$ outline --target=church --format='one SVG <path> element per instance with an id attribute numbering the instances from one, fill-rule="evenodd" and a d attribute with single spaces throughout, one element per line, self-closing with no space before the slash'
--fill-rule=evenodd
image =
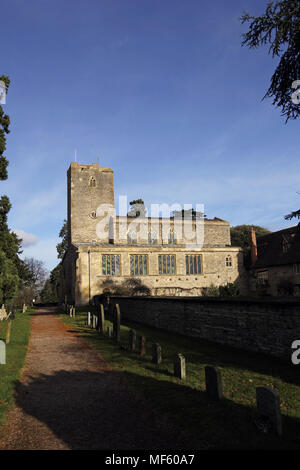
<path id="1" fill-rule="evenodd" d="M 175 211 L 168 217 L 158 214 L 150 218 L 138 203 L 126 214 L 116 215 L 115 211 L 113 170 L 94 163 L 89 165 L 72 162 L 67 173 L 67 201 L 68 249 L 62 261 L 63 287 L 63 295 L 66 303 L 79 306 L 93 303 L 93 299 L 104 292 L 108 282 L 115 285 L 120 285 L 130 278 L 139 279 L 151 296 L 202 296 L 211 285 L 218 286 L 236 282 L 243 294 L 245 281 L 242 249 L 231 246 L 230 233 L 230 223 L 219 218 L 208 219 L 202 214 L 198 215 L 195 211 Z"/>

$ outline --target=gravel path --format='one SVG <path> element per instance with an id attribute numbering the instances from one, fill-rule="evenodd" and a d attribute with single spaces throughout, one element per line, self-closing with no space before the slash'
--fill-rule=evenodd
<path id="1" fill-rule="evenodd" d="M 35 449 L 109 449 L 121 450 L 126 449 L 179 449 L 177 432 L 172 428 L 162 430 L 155 420 L 155 415 L 135 393 L 129 389 L 119 373 L 113 371 L 105 362 L 99 352 L 95 351 L 57 318 L 51 308 L 44 308 L 36 311 L 31 320 L 31 336 L 24 369 L 16 390 L 16 405 L 8 414 L 8 425 L 1 430 L 0 449 Z"/>

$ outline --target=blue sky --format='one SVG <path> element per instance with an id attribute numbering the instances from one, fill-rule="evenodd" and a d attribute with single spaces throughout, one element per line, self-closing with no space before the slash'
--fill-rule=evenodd
<path id="1" fill-rule="evenodd" d="M 56 251 L 59 230 L 66 215 L 66 172 L 77 148 L 79 163 L 94 163 L 100 153 L 100 164 L 114 169 L 115 197 L 126 194 L 129 200 L 142 197 L 147 205 L 158 203 L 204 204 L 205 212 L 210 219 L 215 216 L 228 220 L 232 225 L 245 224 L 261 225 L 275 231 L 296 224 L 284 220 L 283 215 L 300 207 L 299 121 L 292 121 L 287 124 L 270 100 L 262 100 L 278 60 L 267 55 L 267 49 L 252 51 L 241 46 L 241 34 L 247 30 L 238 20 L 244 9 L 254 15 L 263 13 L 266 2 L 259 0 L 216 0 L 212 2 L 197 0 L 16 0 L 3 0 L 1 4 L 1 34 L 5 41 L 2 45 L 0 74 L 10 75 L 11 85 L 4 108 L 11 118 L 11 132 L 8 137 L 6 155 L 10 162 L 8 180 L 1 183 L 1 193 L 9 196 L 13 206 L 9 216 L 10 229 L 25 231 L 28 242 L 22 255 L 44 260 L 49 270 L 57 264 Z"/>

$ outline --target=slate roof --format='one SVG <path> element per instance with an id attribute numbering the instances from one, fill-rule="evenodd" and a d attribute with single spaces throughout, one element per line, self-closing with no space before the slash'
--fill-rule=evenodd
<path id="1" fill-rule="evenodd" d="M 300 225 L 298 225 L 293 227 L 268 234 L 257 239 L 257 246 L 258 258 L 253 268 L 262 268 L 272 266 L 285 265 L 297 263 L 300 263 Z M 285 245 L 287 250 L 285 253 L 283 250 L 283 245 Z"/>

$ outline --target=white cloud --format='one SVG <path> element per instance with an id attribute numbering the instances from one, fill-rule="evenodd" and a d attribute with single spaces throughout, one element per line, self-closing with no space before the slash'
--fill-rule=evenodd
<path id="1" fill-rule="evenodd" d="M 28 257 L 32 257 L 36 259 L 40 260 L 44 262 L 46 267 L 50 272 L 60 261 L 57 257 L 56 244 L 60 241 L 56 238 L 47 238 L 39 241 L 36 245 L 29 247 L 24 248 L 23 252 L 21 256 L 23 258 Z"/>
<path id="2" fill-rule="evenodd" d="M 39 238 L 33 234 L 27 233 L 25 231 L 17 229 L 13 230 L 13 231 L 18 237 L 18 238 L 22 239 L 22 247 L 27 247 L 38 244 Z"/>

